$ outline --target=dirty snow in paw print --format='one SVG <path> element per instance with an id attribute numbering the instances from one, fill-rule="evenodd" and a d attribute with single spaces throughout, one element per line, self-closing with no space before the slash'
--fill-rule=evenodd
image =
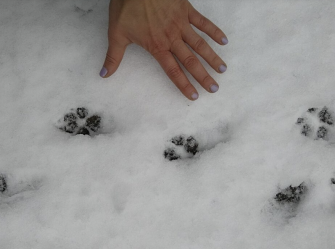
<path id="1" fill-rule="evenodd" d="M 230 43 L 223 47 L 194 27 L 196 31 L 228 65 L 226 73 L 218 74 L 203 60 L 199 57 L 205 68 L 220 85 L 220 90 L 213 94 L 206 91 L 187 73 L 188 77 L 199 93 L 199 99 L 193 102 L 186 99 L 170 81 L 154 58 L 142 48 L 133 44 L 129 45 L 118 70 L 108 79 L 102 79 L 99 75 L 108 47 L 108 0 L 0 1 L 0 80 L 1 84 L 0 99 L 0 248 L 9 249 L 47 248 L 52 249 L 130 248 L 163 249 L 193 248 L 197 249 L 284 248 L 335 248 L 335 69 L 335 2 L 331 0 L 315 1 L 242 1 L 194 0 L 190 1 L 195 8 L 224 31 Z"/>

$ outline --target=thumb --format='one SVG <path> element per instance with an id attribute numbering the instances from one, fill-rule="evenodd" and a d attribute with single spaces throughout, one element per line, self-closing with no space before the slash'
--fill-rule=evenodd
<path id="1" fill-rule="evenodd" d="M 128 44 L 121 44 L 114 40 L 115 41 L 113 44 L 109 44 L 109 45 L 104 64 L 100 72 L 100 76 L 104 78 L 106 78 L 112 75 L 118 68 L 121 62 L 125 52 L 127 45 Z"/>

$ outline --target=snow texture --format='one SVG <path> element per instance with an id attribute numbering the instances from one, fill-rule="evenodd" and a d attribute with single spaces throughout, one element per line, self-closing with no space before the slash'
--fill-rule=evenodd
<path id="1" fill-rule="evenodd" d="M 130 45 L 117 72 L 107 80 L 98 77 L 107 49 L 108 0 L 1 0 L 0 5 L 0 140 L 0 249 L 57 249 L 127 248 L 164 249 L 190 248 L 195 249 L 252 249 L 297 249 L 335 249 L 335 146 L 330 136 L 333 125 L 320 121 L 318 113 L 326 106 L 331 114 L 335 109 L 335 0 L 280 1 L 256 0 L 227 0 L 191 1 L 195 8 L 208 17 L 227 34 L 230 43 L 225 46 L 218 45 L 204 34 L 199 33 L 227 63 L 228 71 L 220 76 L 204 62 L 205 67 L 220 84 L 220 90 L 214 94 L 208 93 L 189 77 L 199 92 L 199 99 L 193 103 L 187 100 L 170 81 L 153 57 L 137 45 Z M 101 116 L 101 129 L 93 136 L 63 132 L 57 125 L 71 109 L 86 107 L 89 115 Z M 163 153 L 169 146 L 174 146 L 170 139 L 180 135 L 193 138 L 198 142 L 197 152 L 189 158 L 170 161 L 164 158 Z M 297 124 L 298 118 L 303 118 L 314 130 L 308 137 L 301 134 L 302 125 Z M 303 182 L 306 186 L 304 194 L 296 198 L 291 188 L 297 188 Z M 318 128 L 322 125 L 330 131 L 323 139 L 317 136 Z M 276 197 L 280 192 L 281 200 L 292 198 L 299 201 L 280 203 Z M 312 107 L 319 108 L 315 113 L 307 112 Z"/>

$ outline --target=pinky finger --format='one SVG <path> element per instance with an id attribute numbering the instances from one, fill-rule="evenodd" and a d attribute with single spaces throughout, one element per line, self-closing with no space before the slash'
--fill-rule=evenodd
<path id="1" fill-rule="evenodd" d="M 190 100 L 196 100 L 199 96 L 196 90 L 192 84 L 189 81 L 183 71 L 170 51 L 163 51 L 153 55 L 155 58 L 159 63 L 172 82 L 174 83 L 183 94 L 184 96 Z"/>
<path id="2" fill-rule="evenodd" d="M 190 23 L 200 30 L 207 34 L 210 37 L 219 44 L 224 45 L 228 44 L 228 40 L 227 37 L 221 29 L 220 29 L 213 23 L 196 10 L 193 6 L 191 6 L 189 12 L 189 19 Z"/>

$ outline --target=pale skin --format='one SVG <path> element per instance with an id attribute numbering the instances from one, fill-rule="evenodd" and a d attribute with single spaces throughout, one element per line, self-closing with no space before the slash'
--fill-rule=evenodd
<path id="1" fill-rule="evenodd" d="M 202 37 L 195 32 L 191 25 L 192 25 L 203 32 L 220 45 L 226 45 L 228 42 L 227 38 L 223 31 L 201 14 L 186 0 L 111 0 L 109 10 L 109 26 L 108 35 L 109 45 L 106 57 L 100 76 L 106 78 L 112 75 L 118 69 L 126 49 L 129 44 L 134 43 L 141 46 L 151 54 L 158 62 L 172 82 L 176 85 L 186 98 L 190 100 L 194 100 L 198 99 L 199 95 L 197 91 L 186 76 L 176 60 L 178 60 L 203 88 L 211 93 L 215 92 L 219 89 L 219 85 L 209 74 L 194 53 L 198 54 L 218 73 L 226 72 L 227 66 L 223 60 L 219 57 Z"/>

